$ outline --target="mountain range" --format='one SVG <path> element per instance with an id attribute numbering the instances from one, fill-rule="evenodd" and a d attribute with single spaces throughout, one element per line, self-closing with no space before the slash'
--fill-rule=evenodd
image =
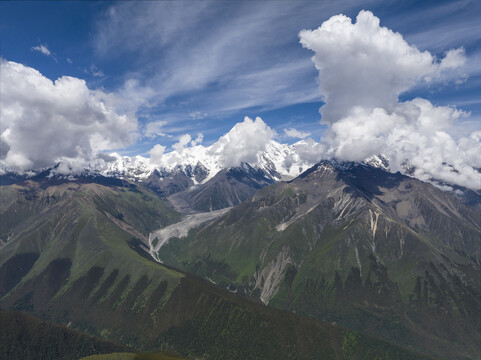
<path id="1" fill-rule="evenodd" d="M 479 350 L 481 305 L 480 261 L 481 249 L 481 216 L 477 208 L 468 206 L 455 197 L 431 185 L 398 173 L 393 174 L 366 164 L 342 163 L 323 161 L 289 182 L 281 182 L 262 189 L 251 198 L 208 224 L 191 230 L 187 236 L 163 239 L 163 246 L 155 249 L 155 256 L 163 262 L 202 276 L 234 291 L 260 298 L 264 303 L 366 332 L 405 345 L 413 345 L 426 351 L 443 353 L 454 359 L 458 353 L 477 354 Z"/>
<path id="2" fill-rule="evenodd" d="M 180 162 L 167 153 L 162 164 L 154 164 L 142 157 L 131 158 L 113 154 L 106 167 L 92 166 L 77 171 L 62 162 L 51 168 L 20 174 L 8 172 L 1 176 L 0 291 L 0 308 L 24 311 L 142 351 L 171 350 L 188 357 L 229 359 L 252 358 L 318 359 L 320 354 L 333 359 L 413 358 L 476 359 L 480 354 L 480 308 L 481 197 L 477 191 L 456 187 L 447 193 L 430 184 L 399 173 L 390 173 L 388 156 L 373 157 L 359 164 L 325 160 L 315 164 L 303 163 L 291 147 L 271 142 L 255 163 L 223 168 L 220 158 L 186 148 Z"/>
<path id="3" fill-rule="evenodd" d="M 0 251 L 0 308 L 30 312 L 43 318 L 123 344 L 139 351 L 172 350 L 186 356 L 220 359 L 318 358 L 318 354 L 326 354 L 326 358 L 341 359 L 345 354 L 368 360 L 386 353 L 393 359 L 430 358 L 373 337 L 288 312 L 274 309 L 252 299 L 236 296 L 204 280 L 153 261 L 144 249 L 146 236 L 153 230 L 178 221 L 181 215 L 168 207 L 152 190 L 121 180 L 79 177 L 75 180 L 64 179 L 40 178 L 1 187 L 2 211 L 1 215 L 3 247 Z"/>

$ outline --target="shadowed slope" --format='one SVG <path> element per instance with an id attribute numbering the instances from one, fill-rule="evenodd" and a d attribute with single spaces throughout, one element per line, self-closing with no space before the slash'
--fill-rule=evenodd
<path id="1" fill-rule="evenodd" d="M 94 337 L 66 327 L 46 321 L 26 313 L 0 310 L 0 358 L 3 360 L 31 359 L 40 360 L 75 359 L 92 354 L 106 353 L 110 353 L 114 351 L 129 351 L 127 347 Z"/>

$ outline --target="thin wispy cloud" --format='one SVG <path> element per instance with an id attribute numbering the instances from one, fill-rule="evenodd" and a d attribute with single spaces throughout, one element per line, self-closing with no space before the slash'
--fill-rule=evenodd
<path id="1" fill-rule="evenodd" d="M 309 137 L 311 134 L 312 133 L 300 131 L 294 128 L 287 128 L 289 129 L 284 129 L 284 134 L 288 137 L 299 139 L 303 139 Z"/>
<path id="2" fill-rule="evenodd" d="M 51 54 L 51 53 L 47 46 L 43 45 L 39 45 L 31 48 L 32 51 L 38 51 L 42 53 L 47 56 L 50 56 Z"/>
<path id="3" fill-rule="evenodd" d="M 356 14 L 362 9 L 357 1 L 320 2 L 285 1 L 281 2 L 167 2 L 115 3 L 99 18 L 94 36 L 94 45 L 97 55 L 106 61 L 110 58 L 125 58 L 130 66 L 124 75 L 124 86 L 118 91 L 132 109 L 145 106 L 156 108 L 163 114 L 178 113 L 180 107 L 186 108 L 185 115 L 208 113 L 210 118 L 219 118 L 235 114 L 242 116 L 242 111 L 248 109 L 264 111 L 307 102 L 321 102 L 321 97 L 316 80 L 317 74 L 309 60 L 309 53 L 300 47 L 296 35 L 302 29 L 316 27 L 331 16 L 344 12 Z M 453 31 L 452 21 L 446 20 L 436 22 L 432 20 L 437 14 L 457 14 L 455 6 L 442 4 L 417 11 L 402 8 L 412 22 L 419 24 L 415 30 L 409 29 L 408 39 L 419 48 L 428 48 L 432 50 L 434 46 L 444 46 L 443 51 L 450 48 L 445 40 L 448 36 L 461 48 L 463 38 L 480 38 L 472 32 Z M 364 1 L 361 7 L 368 8 L 382 7 L 382 1 Z M 406 27 L 406 15 L 394 16 L 391 22 Z M 477 19 L 470 19 L 461 24 L 461 28 L 468 30 L 477 25 Z M 456 3 L 462 9 L 469 5 L 469 0 Z"/>
<path id="4" fill-rule="evenodd" d="M 111 7 L 99 23 L 95 47 L 100 56 L 130 56 L 134 54 L 142 54 L 131 59 L 136 72 L 130 77 L 152 90 L 150 101 L 160 105 L 179 96 L 199 111 L 223 113 L 251 107 L 279 108 L 288 105 L 310 101 L 319 100 L 318 94 L 312 91 L 316 87 L 314 70 L 307 60 L 305 51 L 298 47 L 295 34 L 305 26 L 317 24 L 320 16 L 331 11 L 328 5 L 324 3 L 306 5 L 296 2 L 283 2 L 280 6 L 271 2 L 188 2 L 144 2 L 140 3 L 121 3 Z M 353 3 L 348 1 L 335 4 L 338 9 L 349 8 Z"/>
<path id="5" fill-rule="evenodd" d="M 57 60 L 53 53 L 51 52 L 46 44 L 42 44 L 35 46 L 31 47 L 30 51 L 34 51 L 42 53 L 42 54 L 51 58 L 56 62 L 57 62 Z"/>
<path id="6" fill-rule="evenodd" d="M 92 64 L 87 71 L 89 73 L 93 76 L 96 77 L 100 77 L 100 78 L 105 76 L 104 72 L 103 71 L 99 69 L 93 64 Z"/>

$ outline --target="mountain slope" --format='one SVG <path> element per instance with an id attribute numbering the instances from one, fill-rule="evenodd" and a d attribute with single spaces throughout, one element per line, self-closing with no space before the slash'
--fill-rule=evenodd
<path id="1" fill-rule="evenodd" d="M 260 189 L 275 182 L 272 178 L 266 174 L 263 170 L 254 168 L 247 164 L 243 164 L 240 167 L 225 169 L 218 172 L 214 177 L 204 184 L 200 184 L 181 192 L 172 195 L 168 198 L 171 203 L 176 204 L 182 203 L 186 204 L 193 209 L 199 211 L 212 211 L 234 206 L 239 204 L 244 201 L 249 199 Z"/>
<path id="2" fill-rule="evenodd" d="M 4 360 L 28 359 L 45 360 L 49 359 L 53 360 L 62 359 L 76 359 L 93 354 L 110 353 L 116 351 L 129 351 L 127 347 L 98 338 L 93 337 L 67 327 L 52 323 L 22 312 L 0 310 L 0 357 Z"/>
<path id="3" fill-rule="evenodd" d="M 10 309 L 24 310 L 89 333 L 127 345 L 138 351 L 173 350 L 185 356 L 219 359 L 268 359 L 289 358 L 317 359 L 321 353 L 327 358 L 338 359 L 346 358 L 367 359 L 384 356 L 394 359 L 425 359 L 429 357 L 359 333 L 349 331 L 334 325 L 305 318 L 298 315 L 270 308 L 258 302 L 230 294 L 208 282 L 154 262 L 143 256 L 143 241 L 152 229 L 162 227 L 177 220 L 179 215 L 171 210 L 153 193 L 141 187 L 124 182 L 107 185 L 104 178 L 71 180 L 50 178 L 0 187 L 2 206 L 0 215 L 2 247 L 0 251 L 0 306 Z"/>
<path id="4" fill-rule="evenodd" d="M 279 183 L 261 190 L 250 200 L 233 209 L 214 222 L 182 239 L 172 239 L 158 251 L 158 257 L 168 263 L 209 278 L 230 289 L 249 294 L 273 305 L 368 332 L 405 345 L 410 345 L 450 358 L 477 358 L 479 354 L 481 294 L 480 274 L 481 234 L 480 212 L 464 205 L 453 196 L 425 183 L 399 174 L 393 174 L 362 164 L 322 162 L 289 183 Z"/>
<path id="5" fill-rule="evenodd" d="M 83 360 L 180 360 L 185 359 L 166 353 L 142 353 L 138 354 L 134 353 L 111 353 L 113 354 L 98 355 L 94 355 L 80 359 Z"/>

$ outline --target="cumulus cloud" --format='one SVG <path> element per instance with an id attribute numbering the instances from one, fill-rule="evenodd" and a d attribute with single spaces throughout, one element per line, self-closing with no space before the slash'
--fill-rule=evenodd
<path id="1" fill-rule="evenodd" d="M 349 17 L 342 15 L 333 16 L 317 29 L 300 31 L 300 44 L 316 53 L 312 59 L 319 72 L 320 90 L 326 104 L 321 108 L 322 122 L 329 126 L 323 139 L 328 148 L 326 153 L 342 160 L 358 161 L 382 153 L 390 153 L 392 170 L 403 170 L 402 165 L 407 163 L 414 167 L 414 176 L 424 180 L 435 179 L 476 189 L 481 189 L 481 175 L 478 170 L 481 166 L 481 148 L 479 136 L 475 134 L 467 137 L 456 138 L 455 131 L 460 119 L 470 115 L 453 107 L 436 106 L 421 98 L 400 102 L 399 95 L 416 86 L 453 78 L 466 61 L 464 48 L 448 50 L 440 61 L 427 51 L 422 52 L 405 41 L 402 35 L 380 25 L 380 20 L 368 11 L 360 11 L 354 24 Z"/>
<path id="2" fill-rule="evenodd" d="M 288 129 L 284 129 L 284 131 L 285 135 L 292 138 L 303 139 L 304 139 L 311 135 L 309 132 L 303 132 L 298 130 L 294 128 L 290 128 Z"/>
<path id="3" fill-rule="evenodd" d="M 178 137 L 177 142 L 172 145 L 172 151 L 165 153 L 166 147 L 161 145 L 156 145 L 149 151 L 150 157 L 150 163 L 162 167 L 172 168 L 175 165 L 188 163 L 195 164 L 200 161 L 206 165 L 219 169 L 226 167 L 235 167 L 240 165 L 244 162 L 251 163 L 256 162 L 258 153 L 266 150 L 267 145 L 275 135 L 275 131 L 270 128 L 261 118 L 257 117 L 254 121 L 246 116 L 243 121 L 238 123 L 226 134 L 221 136 L 218 140 L 209 146 L 202 145 L 204 135 L 199 132 L 194 140 L 188 132 Z"/>
<path id="4" fill-rule="evenodd" d="M 181 136 L 180 136 L 177 143 L 173 144 L 172 146 L 174 150 L 180 153 L 186 146 L 188 146 L 192 139 L 190 135 L 189 134 L 185 134 Z"/>
<path id="5" fill-rule="evenodd" d="M 195 146 L 202 143 L 204 136 L 202 133 L 198 133 L 197 137 L 195 137 L 197 138 L 191 141 L 191 146 Z"/>
<path id="6" fill-rule="evenodd" d="M 232 128 L 230 132 L 222 136 L 217 143 L 213 145 L 212 152 L 220 155 L 220 160 L 223 166 L 228 167 L 233 167 L 238 166 L 243 162 L 255 162 L 257 159 L 257 153 L 265 150 L 268 142 L 275 136 L 275 132 L 259 117 L 253 120 L 246 116 L 243 122 L 238 123 Z"/>
<path id="7" fill-rule="evenodd" d="M 326 103 L 321 109 L 323 121 L 330 124 L 349 114 L 354 107 L 362 107 L 370 111 L 378 106 L 391 112 L 401 93 L 422 82 L 428 82 L 439 76 L 442 69 L 456 67 L 462 64 L 465 53 L 460 49 L 448 52 L 445 59 L 440 63 L 427 51 L 421 52 L 415 46 L 408 44 L 400 34 L 380 25 L 380 20 L 369 11 L 360 11 L 354 24 L 349 17 L 342 15 L 333 16 L 317 29 L 300 31 L 300 44 L 316 53 L 312 58 L 319 73 L 320 89 Z"/>
<path id="8" fill-rule="evenodd" d="M 150 157 L 150 159 L 149 159 L 152 164 L 158 164 L 160 163 L 166 147 L 159 144 L 157 144 L 149 151 Z"/>
<path id="9" fill-rule="evenodd" d="M 328 147 L 323 143 L 319 143 L 314 140 L 310 138 L 306 139 L 298 142 L 293 145 L 295 152 L 299 158 L 303 161 L 307 163 L 313 164 L 327 157 L 327 153 Z M 292 163 L 292 158 L 286 158 L 285 166 L 290 167 Z"/>
<path id="10" fill-rule="evenodd" d="M 460 48 L 456 49 L 452 49 L 447 52 L 445 58 L 443 58 L 440 64 L 440 68 L 441 70 L 448 69 L 454 69 L 464 65 L 466 62 L 465 50 L 463 48 Z"/>
<path id="11" fill-rule="evenodd" d="M 18 63 L 1 60 L 1 81 L 2 93 L 0 111 L 1 116 L 0 147 L 5 150 L 1 153 L 0 162 L 5 166 L 22 170 L 50 166 L 59 160 L 67 159 L 78 164 L 94 159 L 100 151 L 124 147 L 132 143 L 136 136 L 137 122 L 135 117 L 117 113 L 115 105 L 118 101 L 115 96 L 100 90 L 90 90 L 86 85 L 85 81 L 74 77 L 64 76 L 53 82 L 34 69 Z"/>

